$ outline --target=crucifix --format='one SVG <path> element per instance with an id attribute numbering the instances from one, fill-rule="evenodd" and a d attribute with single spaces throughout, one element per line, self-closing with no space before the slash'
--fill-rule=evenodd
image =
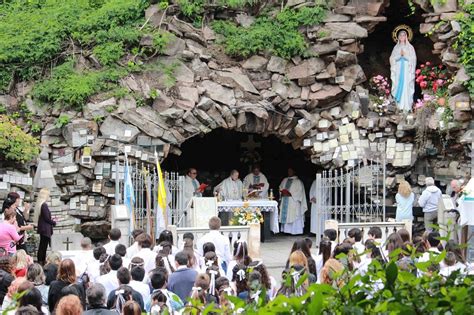
<path id="1" fill-rule="evenodd" d="M 261 146 L 261 144 L 254 141 L 253 135 L 249 135 L 248 138 L 249 139 L 245 142 L 242 142 L 240 146 L 242 147 L 240 148 L 244 148 L 251 152 L 255 151 L 256 148 L 260 148 Z"/>
<path id="2" fill-rule="evenodd" d="M 66 250 L 69 251 L 69 244 L 72 244 L 73 242 L 69 240 L 69 237 L 67 237 L 66 240 L 67 241 L 61 242 L 66 245 Z"/>

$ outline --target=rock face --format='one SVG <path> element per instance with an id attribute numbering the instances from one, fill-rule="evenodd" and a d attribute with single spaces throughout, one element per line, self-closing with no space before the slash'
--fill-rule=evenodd
<path id="1" fill-rule="evenodd" d="M 404 115 L 393 111 L 381 114 L 372 111 L 364 70 L 358 63 L 357 55 L 363 50 L 361 39 L 366 38 L 376 25 L 385 21 L 383 13 L 388 1 L 361 1 L 338 0 L 330 2 L 333 6 L 322 24 L 300 28 L 308 42 L 308 55 L 286 59 L 265 53 L 241 60 L 224 55 L 211 28 L 207 24 L 200 30 L 174 16 L 168 16 L 154 4 L 145 12 L 150 24 L 165 28 L 173 34 L 162 56 L 157 56 L 159 63 L 168 68 L 168 72 L 158 71 L 145 74 L 131 74 L 121 80 L 121 86 L 131 94 L 124 98 L 99 95 L 84 106 L 82 112 L 70 112 L 71 121 L 62 127 L 55 123 L 60 112 L 37 107 L 27 92 L 17 93 L 16 97 L 0 94 L 0 103 L 11 109 L 24 101 L 27 107 L 42 119 L 44 128 L 40 139 L 45 146 L 40 163 L 46 165 L 58 187 L 54 193 L 54 212 L 65 220 L 60 229 L 71 231 L 79 218 L 81 232 L 95 239 L 106 238 L 110 227 L 108 209 L 115 191 L 112 175 L 116 159 L 126 151 L 132 162 L 154 167 L 154 149 L 164 158 L 171 152 L 179 154 L 181 145 L 189 138 L 206 134 L 217 128 L 276 136 L 283 142 L 305 151 L 313 163 L 327 169 L 349 165 L 383 155 L 389 167 L 391 183 L 395 188 L 395 172 L 402 172 L 414 182 L 416 177 L 425 172 L 427 163 L 431 163 L 435 176 L 454 177 L 466 171 L 466 153 L 474 135 L 469 128 L 474 106 L 463 84 L 468 78 L 465 71 L 458 63 L 458 54 L 452 48 L 460 26 L 453 19 L 457 4 L 454 0 L 432 8 L 428 1 L 417 1 L 433 13 L 425 15 L 419 30 L 422 34 L 433 31 L 433 50 L 456 75 L 449 88 L 450 96 L 446 105 L 453 111 L 454 121 L 444 126 L 442 111 Z M 234 20 L 246 28 L 256 20 L 245 12 L 239 12 Z M 449 129 L 449 148 L 439 148 L 439 140 L 431 137 Z M 455 169 L 441 150 L 448 152 L 460 163 Z M 286 7 L 302 7 L 307 1 L 286 1 Z M 438 29 L 434 27 L 440 20 L 450 21 Z M 25 92 L 31 84 L 23 82 L 18 84 Z M 219 12 L 230 19 L 232 14 Z M 151 38 L 141 39 L 147 45 Z"/>

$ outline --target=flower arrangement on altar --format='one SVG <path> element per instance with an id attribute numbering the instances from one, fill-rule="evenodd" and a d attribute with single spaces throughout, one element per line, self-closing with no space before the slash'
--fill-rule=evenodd
<path id="1" fill-rule="evenodd" d="M 442 65 L 434 65 L 428 61 L 425 63 L 420 65 L 420 68 L 416 69 L 415 74 L 416 78 L 416 82 L 422 90 L 422 98 L 417 100 L 415 104 L 415 110 L 422 108 L 427 105 L 432 105 L 436 108 L 441 106 L 445 106 L 448 93 L 448 86 L 451 80 L 449 77 L 447 69 Z"/>
<path id="2" fill-rule="evenodd" d="M 390 94 L 390 86 L 388 78 L 381 75 L 378 75 L 371 78 L 369 82 L 370 89 L 372 93 L 370 97 L 372 104 L 372 110 L 379 113 L 381 115 L 384 113 L 388 112 L 388 107 L 394 102 Z"/>
<path id="3" fill-rule="evenodd" d="M 243 225 L 258 224 L 263 223 L 263 216 L 259 208 L 252 208 L 245 204 L 244 205 L 243 207 L 236 208 L 233 212 L 232 225 Z"/>

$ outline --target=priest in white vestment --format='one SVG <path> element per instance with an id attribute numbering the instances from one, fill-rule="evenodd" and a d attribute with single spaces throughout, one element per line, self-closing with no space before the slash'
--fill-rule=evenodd
<path id="1" fill-rule="evenodd" d="M 263 198 L 267 198 L 268 196 L 269 183 L 266 177 L 261 171 L 259 166 L 255 165 L 252 170 L 252 173 L 248 174 L 244 179 L 243 186 L 248 189 L 249 193 L 253 190 L 260 190 L 260 192 L 258 192 L 256 197 Z"/>
<path id="2" fill-rule="evenodd" d="M 220 193 L 221 197 L 225 200 L 242 200 L 243 187 L 243 183 L 239 178 L 239 172 L 236 170 L 232 170 L 230 176 L 217 185 L 214 189 L 214 193 Z"/>
<path id="3" fill-rule="evenodd" d="M 302 234 L 304 226 L 304 215 L 308 208 L 307 204 L 305 191 L 303 183 L 295 174 L 294 169 L 290 168 L 288 170 L 288 177 L 282 180 L 279 188 L 281 197 L 280 206 L 280 222 L 282 225 L 282 232 L 294 235 Z"/>
<path id="4" fill-rule="evenodd" d="M 184 191 L 184 195 L 185 205 L 188 206 L 193 197 L 200 197 L 203 195 L 200 191 L 200 184 L 198 180 L 197 179 L 197 170 L 194 168 L 190 168 L 185 178 Z"/>
<path id="5" fill-rule="evenodd" d="M 316 241 L 319 245 L 325 229 L 325 222 L 330 219 L 330 215 L 327 209 L 319 209 L 317 205 L 318 200 L 317 199 L 317 192 L 320 187 L 317 187 L 316 182 L 316 178 L 312 184 L 310 189 L 309 196 L 311 207 L 311 221 L 310 232 L 316 235 Z M 327 205 L 329 201 L 327 194 L 323 194 L 321 191 L 320 198 L 323 198 L 323 200 L 320 200 L 320 205 L 325 204 Z"/>

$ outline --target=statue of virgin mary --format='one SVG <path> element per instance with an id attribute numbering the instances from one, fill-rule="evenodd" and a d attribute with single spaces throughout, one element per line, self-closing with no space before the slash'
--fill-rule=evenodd
<path id="1" fill-rule="evenodd" d="M 393 36 L 396 41 L 396 44 L 392 51 L 390 58 L 391 79 L 392 83 L 391 93 L 395 100 L 399 109 L 405 112 L 411 111 L 413 103 L 413 97 L 415 86 L 416 55 L 414 47 L 410 43 L 413 34 L 411 28 L 405 25 L 400 25 L 393 31 Z"/>

